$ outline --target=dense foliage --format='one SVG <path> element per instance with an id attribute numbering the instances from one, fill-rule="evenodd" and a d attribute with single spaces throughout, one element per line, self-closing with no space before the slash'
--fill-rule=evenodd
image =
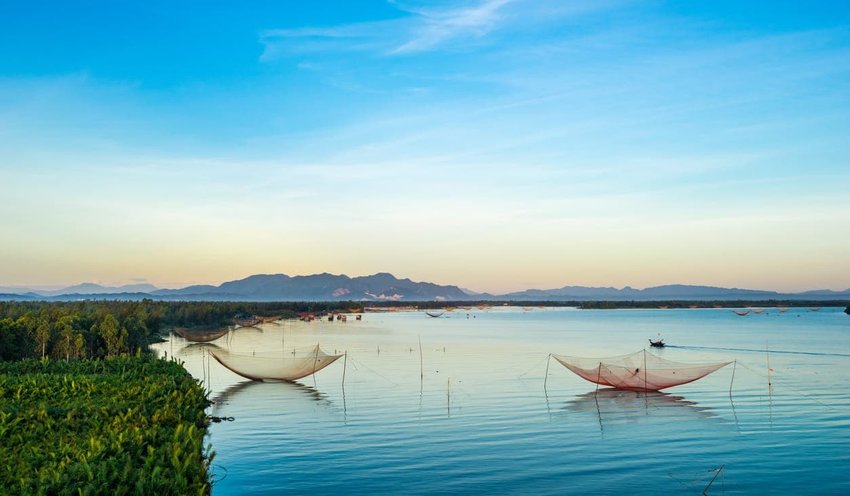
<path id="1" fill-rule="evenodd" d="M 239 317 L 253 316 L 268 317 L 276 316 L 290 317 L 299 312 L 315 312 L 350 308 L 352 303 L 247 303 L 225 302 L 168 302 L 144 300 L 140 301 L 17 302 L 0 302 L 0 360 L 47 357 L 67 359 L 76 358 L 97 358 L 147 350 L 148 345 L 158 339 L 162 332 L 174 327 L 214 327 L 232 324 Z"/>
<path id="2" fill-rule="evenodd" d="M 208 403 L 202 387 L 177 363 L 157 359 L 149 355 L 101 360 L 29 360 L 0 363 L 0 461 L 0 494 L 209 494 L 210 486 L 207 470 L 212 457 L 202 446 L 207 424 L 204 410 Z"/>

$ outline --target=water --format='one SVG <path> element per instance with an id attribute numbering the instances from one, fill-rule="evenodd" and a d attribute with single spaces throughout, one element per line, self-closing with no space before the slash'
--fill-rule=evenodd
<path id="1" fill-rule="evenodd" d="M 210 359 L 204 345 L 190 345 L 180 338 L 158 345 L 158 351 L 176 355 L 196 378 L 206 378 L 215 402 L 209 414 L 236 419 L 211 426 L 209 440 L 214 450 L 214 494 L 346 493 L 464 494 L 655 494 L 660 493 L 699 494 L 716 477 L 707 494 L 850 494 L 850 318 L 837 308 L 767 313 L 740 317 L 727 309 L 673 310 L 596 310 L 497 308 L 457 310 L 435 319 L 418 312 L 366 313 L 362 321 L 267 324 L 261 330 L 241 329 L 215 343 L 242 352 L 290 349 L 320 343 L 325 352 L 348 352 L 347 364 L 341 359 L 316 375 L 294 384 L 245 382 Z M 596 389 L 552 360 L 544 390 L 548 352 L 591 357 L 623 354 L 642 349 L 660 331 L 670 347 L 649 352 L 682 362 L 738 361 L 731 365 L 701 380 L 659 394 Z M 421 335 L 423 358 L 421 383 L 418 339 Z M 766 344 L 772 369 L 769 388 Z"/>

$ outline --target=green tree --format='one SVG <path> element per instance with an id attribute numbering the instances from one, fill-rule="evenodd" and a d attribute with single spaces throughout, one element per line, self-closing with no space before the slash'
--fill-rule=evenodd
<path id="1" fill-rule="evenodd" d="M 69 315 L 65 315 L 58 320 L 57 327 L 58 341 L 54 348 L 54 354 L 58 355 L 58 358 L 64 358 L 68 361 L 71 357 L 78 358 L 82 349 L 84 346 L 83 338 L 79 333 L 75 332 L 74 325 L 75 318 Z"/>
<path id="2" fill-rule="evenodd" d="M 106 344 L 107 348 L 107 356 L 115 356 L 124 348 L 124 344 L 127 334 L 126 328 L 120 327 L 116 318 L 111 313 L 105 315 L 98 326 L 98 332 Z"/>
<path id="3" fill-rule="evenodd" d="M 40 349 L 41 353 L 41 357 L 44 358 L 46 354 L 46 348 L 51 336 L 50 327 L 49 323 L 45 320 L 40 320 L 35 329 L 35 337 L 37 345 L 37 349 Z"/>

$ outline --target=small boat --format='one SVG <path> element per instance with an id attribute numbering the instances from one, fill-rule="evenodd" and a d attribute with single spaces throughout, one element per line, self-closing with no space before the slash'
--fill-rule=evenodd
<path id="1" fill-rule="evenodd" d="M 424 313 L 430 317 L 435 318 L 441 317 L 444 313 L 445 312 L 431 312 L 427 311 Z"/>
<path id="2" fill-rule="evenodd" d="M 741 316 L 745 316 L 749 314 L 750 312 L 750 310 L 733 310 L 736 315 Z"/>
<path id="3" fill-rule="evenodd" d="M 783 313 L 788 312 L 789 308 L 790 307 L 784 306 L 777 306 L 776 309 L 781 313 Z"/>
<path id="4" fill-rule="evenodd" d="M 766 310 L 762 309 L 751 309 L 751 312 L 754 314 L 761 314 Z"/>
<path id="5" fill-rule="evenodd" d="M 650 346 L 652 347 L 661 348 L 665 347 L 665 344 L 663 338 L 655 341 L 651 339 L 649 339 Z"/>

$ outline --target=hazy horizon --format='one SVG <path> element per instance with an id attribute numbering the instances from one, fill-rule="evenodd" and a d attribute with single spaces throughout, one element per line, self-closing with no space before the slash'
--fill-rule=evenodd
<path id="1" fill-rule="evenodd" d="M 631 287 L 686 284 L 791 291 L 850 288 L 850 90 L 850 9 L 838 2 L 666 2 L 525 0 L 399 1 L 289 3 L 266 1 L 210 7 L 155 1 L 137 5 L 97 2 L 85 8 L 60 2 L 9 2 L 0 23 L 0 211 L 4 236 L 0 248 L 0 286 L 65 286 L 91 280 L 117 286 L 141 279 L 161 287 L 220 283 L 258 273 L 391 273 L 403 277 L 495 293 L 569 285 Z"/>
<path id="2" fill-rule="evenodd" d="M 772 288 L 745 286 L 737 286 L 693 283 L 669 282 L 647 286 L 638 286 L 629 284 L 595 285 L 566 282 L 555 286 L 545 287 L 519 287 L 500 290 L 479 289 L 457 282 L 413 278 L 405 275 L 392 273 L 397 279 L 410 279 L 416 282 L 425 282 L 448 286 L 456 286 L 462 289 L 480 293 L 487 293 L 497 295 L 526 290 L 550 290 L 569 286 L 592 287 L 612 287 L 616 289 L 630 288 L 642 290 L 650 287 L 671 285 L 710 286 L 732 289 L 741 289 L 771 291 L 783 293 L 797 293 L 815 290 L 823 290 L 844 291 L 850 289 L 850 287 L 814 287 L 786 290 Z M 106 287 L 117 287 L 148 284 L 160 289 L 178 289 L 195 285 L 212 285 L 217 286 L 223 283 L 243 279 L 256 275 L 276 275 L 284 273 L 276 272 L 261 272 L 219 281 L 210 281 L 173 284 L 161 284 L 143 279 L 136 279 L 120 282 L 89 280 L 84 280 L 60 284 L 30 285 L 12 285 L 0 284 L 0 292 L 4 289 L 29 289 L 43 291 L 55 291 L 82 284 L 96 284 Z M 338 273 L 329 273 L 333 275 L 346 276 L 352 278 L 370 276 L 379 273 L 386 273 L 386 270 L 374 273 L 364 274 Z M 330 272 L 318 272 L 320 273 L 290 274 L 284 274 L 291 277 L 316 275 Z"/>

